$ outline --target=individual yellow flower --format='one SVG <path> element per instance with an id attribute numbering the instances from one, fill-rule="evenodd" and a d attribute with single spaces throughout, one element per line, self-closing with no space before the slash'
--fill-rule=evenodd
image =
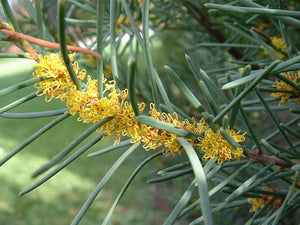
<path id="1" fill-rule="evenodd" d="M 39 63 L 34 66 L 36 69 L 32 76 L 33 78 L 40 77 L 45 77 L 46 79 L 34 85 L 38 90 L 38 96 L 46 95 L 45 100 L 48 102 L 52 100 L 53 98 L 58 99 L 65 101 L 67 94 L 70 89 L 75 89 L 75 86 L 71 80 L 69 74 L 62 58 L 59 53 L 55 53 L 57 54 L 52 54 L 43 56 L 39 56 Z M 78 62 L 75 61 L 73 64 L 74 72 L 76 73 L 79 80 L 83 80 L 86 75 L 86 70 L 80 70 L 79 65 L 78 67 Z M 69 55 L 71 61 L 73 61 L 74 53 Z"/>
<path id="2" fill-rule="evenodd" d="M 279 90 L 284 90 L 288 91 L 288 93 L 280 92 L 276 92 L 271 94 L 272 97 L 281 97 L 281 101 L 280 101 L 279 105 L 284 105 L 291 97 L 295 97 L 296 98 L 294 103 L 296 104 L 300 104 L 300 92 L 290 85 L 281 80 L 282 81 L 276 81 L 276 85 L 272 85 Z M 298 72 L 291 72 L 283 73 L 281 74 L 290 80 L 297 85 L 300 86 L 300 71 L 296 71 Z"/>
<path id="3" fill-rule="evenodd" d="M 202 137 L 199 145 L 200 151 L 204 153 L 204 155 L 202 158 L 203 161 L 217 157 L 218 157 L 217 162 L 218 164 L 222 164 L 225 161 L 231 160 L 232 158 L 240 160 L 240 157 L 244 157 L 242 148 L 236 148 L 231 145 L 222 135 L 219 130 L 216 132 L 209 128 L 205 131 L 203 139 Z M 245 132 L 244 134 L 240 134 L 240 130 L 239 133 L 232 129 L 226 129 L 227 133 L 237 142 L 244 142 L 245 140 Z"/>

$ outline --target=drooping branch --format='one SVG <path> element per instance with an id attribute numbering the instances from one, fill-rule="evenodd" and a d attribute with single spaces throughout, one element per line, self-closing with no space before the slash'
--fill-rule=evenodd
<path id="1" fill-rule="evenodd" d="M 13 31 L 5 29 L 1 29 L 1 31 L 9 35 L 9 37 L 11 37 L 23 39 L 36 44 L 50 48 L 55 49 L 60 49 L 60 47 L 59 43 L 55 43 L 47 41 L 40 39 L 27 35 Z M 75 46 L 67 45 L 67 50 L 75 52 L 81 52 L 86 54 L 91 55 L 95 57 L 100 60 L 101 60 L 101 56 L 96 52 L 91 50 Z"/>

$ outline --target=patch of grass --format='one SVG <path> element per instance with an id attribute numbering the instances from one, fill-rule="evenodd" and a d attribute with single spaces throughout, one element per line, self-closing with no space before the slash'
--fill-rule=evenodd
<path id="1" fill-rule="evenodd" d="M 120 150 L 99 157 L 89 158 L 84 154 L 77 160 L 37 189 L 21 197 L 17 195 L 21 190 L 27 187 L 39 178 L 31 179 L 29 175 L 50 159 L 91 125 L 77 122 L 75 117 L 70 117 L 45 133 L 38 139 L 24 149 L 0 168 L 0 181 L 2 185 L 0 195 L 0 224 L 6 224 L 23 225 L 69 224 L 102 177 L 114 162 L 124 151 Z M 113 217 L 112 224 L 155 224 L 167 215 L 161 212 L 155 211 L 150 190 L 146 182 L 148 175 L 153 173 L 153 169 L 148 166 L 136 179 L 116 209 L 117 213 Z M 129 159 L 125 163 L 116 173 L 93 204 L 80 224 L 98 224 L 104 217 L 113 201 L 131 173 L 140 161 L 150 153 L 139 151 Z M 15 120 L 0 118 L 1 133 L 0 138 L 1 158 L 54 118 L 26 119 Z M 10 112 L 27 112 L 65 108 L 64 104 L 57 101 L 46 104 L 43 97 L 38 97 L 11 110 Z M 28 78 L 28 73 L 16 76 L 0 76 L 0 89 Z M 1 107 L 23 95 L 34 91 L 34 87 L 28 87 L 0 99 Z M 111 144 L 112 140 L 104 139 L 87 152 L 93 152 Z M 94 134 L 82 143 L 77 149 L 96 135 Z"/>

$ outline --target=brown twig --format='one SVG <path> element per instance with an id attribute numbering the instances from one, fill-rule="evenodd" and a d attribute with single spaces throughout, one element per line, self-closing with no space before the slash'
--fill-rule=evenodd
<path id="1" fill-rule="evenodd" d="M 15 38 L 17 37 L 18 38 L 26 40 L 32 43 L 33 43 L 50 48 L 55 49 L 60 49 L 60 44 L 47 41 L 40 39 L 27 35 L 17 32 L 5 29 L 1 29 L 1 31 L 9 35 L 10 37 Z M 70 51 L 77 52 L 81 52 L 86 54 L 91 55 L 95 57 L 100 60 L 101 60 L 101 56 L 96 52 L 91 50 L 79 47 L 68 45 L 67 46 L 67 50 Z M 32 53 L 30 52 L 29 52 L 30 54 Z"/>
<path id="2" fill-rule="evenodd" d="M 290 168 L 291 166 L 291 165 L 284 161 L 276 157 L 272 156 L 262 155 L 255 152 L 251 152 L 248 156 L 249 156 L 251 160 L 256 160 L 261 161 L 267 163 L 274 163 L 282 168 Z"/>

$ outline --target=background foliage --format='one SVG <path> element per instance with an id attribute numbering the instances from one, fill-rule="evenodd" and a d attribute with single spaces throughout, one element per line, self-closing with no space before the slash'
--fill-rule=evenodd
<path id="1" fill-rule="evenodd" d="M 76 1 L 19 1 L 17 5 L 9 5 L 9 1 L 1 0 L 0 14 L 1 18 L 0 91 L 1 160 L 0 177 L 3 185 L 1 194 L 0 213 L 0 224 L 66 224 L 70 223 L 93 224 L 103 223 L 120 224 L 196 224 L 200 223 L 211 224 L 298 224 L 299 200 L 299 133 L 300 61 L 299 50 L 300 4 L 296 1 L 282 1 L 278 0 L 258 1 L 243 0 L 233 1 L 211 1 L 207 2 L 186 0 L 168 1 L 164 0 Z M 105 138 L 86 150 L 98 157 L 89 157 L 84 153 L 68 166 L 64 164 L 85 146 L 93 142 L 100 133 L 92 132 L 85 138 L 81 138 L 85 131 L 92 129 L 93 125 L 76 122 L 76 116 L 63 120 L 41 135 L 39 130 L 63 116 L 67 105 L 56 99 L 47 104 L 44 97 L 35 97 L 34 82 L 26 84 L 31 78 L 35 61 L 27 54 L 29 45 L 39 54 L 46 55 L 58 51 L 40 44 L 29 43 L 21 38 L 5 33 L 6 28 L 28 35 L 60 44 L 63 52 L 64 40 L 69 44 L 96 51 L 102 56 L 101 60 L 83 52 L 76 53 L 75 58 L 93 79 L 102 80 L 102 73 L 108 80 L 115 80 L 118 90 L 129 89 L 131 102 L 145 102 L 147 112 L 152 101 L 160 111 L 178 114 L 180 120 L 195 118 L 199 121 L 204 118 L 210 128 L 223 129 L 223 137 L 234 149 L 242 147 L 245 157 L 220 164 L 216 163 L 219 156 L 205 161 L 200 147 L 191 146 L 182 136 L 176 139 L 183 147 L 185 153 L 172 156 L 159 155 L 160 149 L 145 151 L 140 146 L 114 173 L 110 168 L 117 168 L 116 164 L 123 153 L 132 151 L 126 136 L 120 142 L 126 146 L 121 148 L 113 144 L 116 138 Z M 238 144 L 224 130 L 229 127 L 246 135 L 246 141 Z M 165 129 L 175 134 L 179 130 L 151 121 L 150 126 Z M 85 201 L 92 203 L 91 193 L 98 195 L 97 188 L 104 184 L 104 188 L 91 206 L 84 204 Z M 128 182 L 129 188 L 122 189 L 128 178 L 143 166 L 136 177 Z M 119 193 L 122 198 L 114 211 L 109 211 Z M 46 182 L 44 178 L 60 168 L 63 170 Z M 138 118 L 141 123 L 147 123 L 146 112 Z M 80 140 L 78 144 L 71 146 L 66 154 L 61 155 L 69 145 Z M 31 193 L 32 184 L 44 184 Z M 46 170 L 41 171 L 42 165 L 49 165 Z M 45 112 L 56 114 L 43 117 Z M 21 195 L 30 192 L 22 197 L 16 195 L 21 191 Z M 27 95 L 26 102 L 21 100 Z"/>

